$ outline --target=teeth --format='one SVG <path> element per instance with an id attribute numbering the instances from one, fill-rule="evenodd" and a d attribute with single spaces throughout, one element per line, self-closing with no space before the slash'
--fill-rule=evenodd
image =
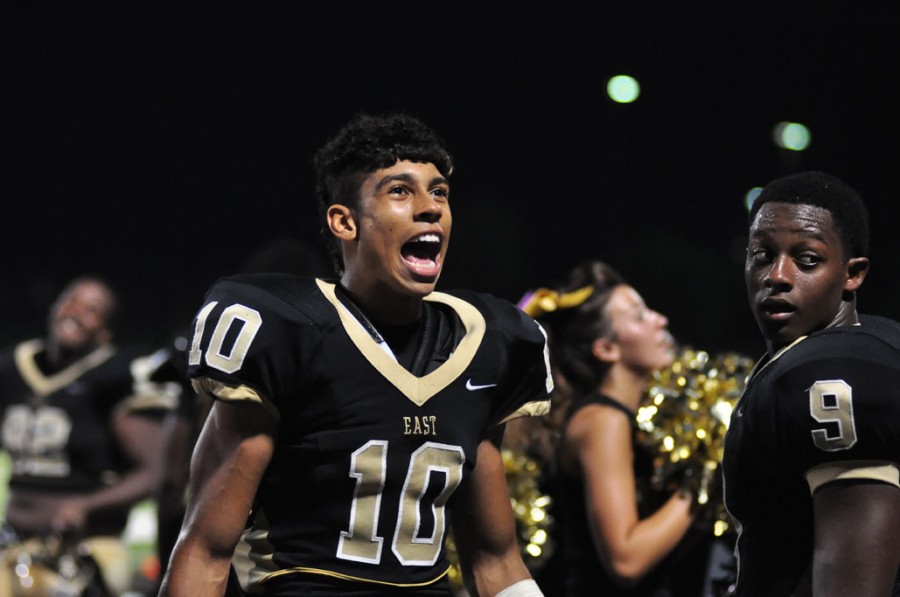
<path id="1" fill-rule="evenodd" d="M 61 329 L 69 332 L 73 332 L 78 330 L 80 326 L 76 321 L 70 318 L 64 318 L 59 324 Z"/>
<path id="2" fill-rule="evenodd" d="M 440 241 L 439 237 L 433 233 L 426 233 L 412 239 L 413 243 L 414 242 L 439 243 Z"/>

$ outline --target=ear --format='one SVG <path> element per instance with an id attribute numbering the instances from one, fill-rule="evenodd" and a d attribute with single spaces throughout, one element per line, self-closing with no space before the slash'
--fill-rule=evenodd
<path id="1" fill-rule="evenodd" d="M 868 271 L 869 265 L 869 260 L 865 257 L 857 257 L 848 260 L 846 268 L 846 277 L 844 286 L 844 290 L 848 292 L 854 292 L 860 288 Z"/>
<path id="2" fill-rule="evenodd" d="M 328 207 L 326 214 L 326 220 L 329 228 L 332 233 L 338 240 L 345 241 L 351 241 L 357 238 L 358 230 L 353 211 L 349 207 L 339 204 L 334 204 Z"/>
<path id="3" fill-rule="evenodd" d="M 592 344 L 592 354 L 600 361 L 612 364 L 618 361 L 621 357 L 621 352 L 617 343 L 609 338 L 596 338 Z"/>

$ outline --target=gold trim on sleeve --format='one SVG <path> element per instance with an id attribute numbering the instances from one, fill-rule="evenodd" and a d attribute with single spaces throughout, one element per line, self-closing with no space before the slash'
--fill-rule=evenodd
<path id="1" fill-rule="evenodd" d="M 270 400 L 266 399 L 254 389 L 246 385 L 232 386 L 208 377 L 203 377 L 191 380 L 191 384 L 197 393 L 210 399 L 226 402 L 253 402 L 261 405 L 274 417 L 276 421 L 280 421 L 280 414 L 275 406 Z"/>
<path id="2" fill-rule="evenodd" d="M 812 494 L 821 487 L 831 482 L 854 479 L 868 480 L 886 483 L 900 488 L 900 465 L 894 462 L 884 461 L 844 461 L 820 464 L 808 470 L 806 476 Z"/>

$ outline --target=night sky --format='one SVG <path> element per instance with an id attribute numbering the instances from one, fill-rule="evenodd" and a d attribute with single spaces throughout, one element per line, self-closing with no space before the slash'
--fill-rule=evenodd
<path id="1" fill-rule="evenodd" d="M 6 343 L 43 333 L 47 307 L 67 278 L 92 271 L 113 278 L 125 298 L 123 341 L 159 343 L 190 320 L 212 281 L 239 268 L 249 254 L 273 238 L 288 236 L 319 243 L 310 160 L 315 149 L 354 113 L 402 110 L 420 116 L 442 135 L 458 162 L 451 195 L 455 226 L 440 289 L 468 286 L 515 301 L 530 287 L 555 284 L 580 260 L 600 257 L 619 269 L 653 307 L 669 315 L 671 330 L 683 343 L 712 351 L 736 350 L 756 356 L 764 349 L 747 306 L 742 275 L 747 189 L 800 169 L 822 169 L 840 177 L 858 189 L 871 208 L 873 268 L 859 298 L 859 309 L 900 317 L 898 210 L 900 71 L 900 18 L 884 3 L 832 2 L 739 3 L 563 2 L 19 2 L 0 7 L 0 130 L 2 141 L 0 184 L 4 201 L 0 340 Z M 803 154 L 776 148 L 771 138 L 778 121 L 801 121 L 812 130 L 812 144 Z M 635 104 L 616 105 L 605 97 L 606 79 L 622 72 L 638 77 L 643 93 Z"/>

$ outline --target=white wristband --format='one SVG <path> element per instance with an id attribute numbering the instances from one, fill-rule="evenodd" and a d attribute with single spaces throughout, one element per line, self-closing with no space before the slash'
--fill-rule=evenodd
<path id="1" fill-rule="evenodd" d="M 543 594 L 536 582 L 532 579 L 525 579 L 517 582 L 501 590 L 495 597 L 543 597 Z"/>

